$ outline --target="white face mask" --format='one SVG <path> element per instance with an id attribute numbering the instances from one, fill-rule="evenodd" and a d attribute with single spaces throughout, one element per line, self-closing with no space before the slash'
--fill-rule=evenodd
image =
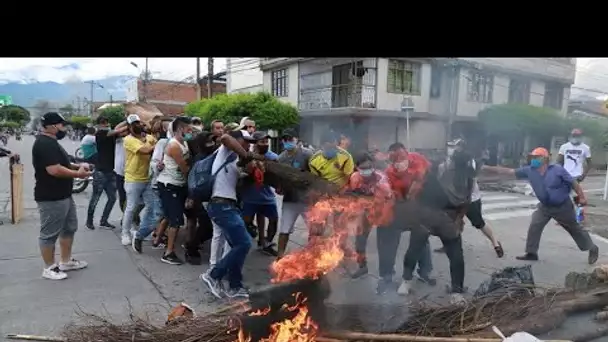
<path id="1" fill-rule="evenodd" d="M 581 138 L 579 137 L 570 137 L 569 141 L 573 144 L 576 145 L 580 144 L 581 142 Z"/>
<path id="2" fill-rule="evenodd" d="M 406 161 L 403 161 L 395 163 L 395 168 L 399 171 L 404 171 L 408 169 L 409 165 L 409 161 L 408 160 L 404 160 Z"/>
<path id="3" fill-rule="evenodd" d="M 447 149 L 447 153 L 448 157 L 452 157 L 455 151 L 455 148 L 453 147 L 448 147 Z"/>

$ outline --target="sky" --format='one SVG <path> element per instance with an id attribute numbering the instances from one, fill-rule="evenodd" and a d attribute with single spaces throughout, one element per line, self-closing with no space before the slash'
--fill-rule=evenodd
<path id="1" fill-rule="evenodd" d="M 145 58 L 134 58 L 0 58 L 0 83 L 15 82 L 25 82 L 30 83 L 36 81 L 41 82 L 52 81 L 60 83 L 80 82 L 90 80 L 97 80 L 112 76 L 126 75 L 139 76 L 145 67 Z M 574 88 L 572 93 L 581 93 L 593 96 L 608 96 L 608 58 L 577 58 L 577 74 Z M 192 79 L 196 72 L 196 58 L 149 58 L 149 68 L 154 78 L 177 80 Z M 226 58 L 215 58 L 215 72 L 225 70 L 226 64 Z M 207 74 L 207 58 L 201 57 L 201 75 Z M 575 88 L 585 88 L 599 90 L 605 94 L 590 92 Z M 249 69 L 249 64 L 241 67 Z"/>
<path id="2" fill-rule="evenodd" d="M 145 58 L 137 58 L 132 58 L 0 58 L 0 83 L 15 82 L 31 82 L 35 80 L 39 82 L 53 81 L 58 83 L 77 82 L 102 79 L 111 76 L 127 75 L 138 76 L 145 68 Z M 196 58 L 149 58 L 148 66 L 154 78 L 177 80 L 182 80 L 196 75 Z M 225 58 L 214 58 L 214 72 L 225 70 L 226 64 Z M 207 58 L 201 57 L 201 75 L 207 74 Z M 137 65 L 136 67 L 131 62 Z"/>

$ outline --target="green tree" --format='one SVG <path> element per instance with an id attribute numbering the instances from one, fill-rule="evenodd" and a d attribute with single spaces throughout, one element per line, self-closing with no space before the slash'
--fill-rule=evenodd
<path id="1" fill-rule="evenodd" d="M 214 120 L 221 120 L 226 123 L 231 122 L 239 122 L 241 118 L 247 116 L 252 118 L 261 129 L 267 129 L 282 130 L 296 125 L 299 121 L 299 115 L 296 107 L 288 103 L 282 101 L 265 92 L 257 93 L 235 94 L 223 94 L 215 96 L 209 99 L 204 99 L 188 104 L 185 109 L 186 115 L 199 117 L 207 124 Z"/>
<path id="2" fill-rule="evenodd" d="M 30 112 L 24 108 L 20 106 L 14 105 L 8 105 L 0 108 L 0 121 L 7 121 L 17 123 L 21 127 L 25 125 L 29 122 L 31 118 L 30 116 Z"/>
<path id="3" fill-rule="evenodd" d="M 503 104 L 491 106 L 479 112 L 478 117 L 480 122 L 488 135 L 501 139 L 512 140 L 522 139 L 529 135 L 546 138 L 555 135 L 559 135 L 563 129 L 565 119 L 555 110 L 550 108 L 521 104 Z"/>
<path id="4" fill-rule="evenodd" d="M 5 121 L 0 123 L 0 127 L 5 128 L 17 129 L 22 127 L 22 126 L 19 122 L 9 121 Z"/>
<path id="5" fill-rule="evenodd" d="M 122 106 L 113 106 L 102 109 L 99 113 L 100 118 L 101 117 L 106 117 L 111 126 L 114 127 L 120 123 L 125 120 L 125 111 L 124 106 L 120 105 Z"/>
<path id="6" fill-rule="evenodd" d="M 77 129 L 81 129 L 86 128 L 88 124 L 92 122 L 90 117 L 86 116 L 73 116 L 69 119 L 72 124 L 73 128 Z"/>

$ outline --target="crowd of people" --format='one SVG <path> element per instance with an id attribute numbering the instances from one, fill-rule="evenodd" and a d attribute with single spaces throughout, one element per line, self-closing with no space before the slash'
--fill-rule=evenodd
<path id="1" fill-rule="evenodd" d="M 211 122 L 207 131 L 198 118 L 179 117 L 169 118 L 159 117 L 145 124 L 137 114 L 128 115 L 125 121 L 113 127 L 101 116 L 83 139 L 83 151 L 88 163 L 71 164 L 66 152 L 57 141 L 65 137 L 67 123 L 61 115 L 50 112 L 41 117 L 42 129 L 33 147 L 33 159 L 36 181 L 35 196 L 40 212 L 40 249 L 45 266 L 42 275 L 46 279 L 65 279 L 68 271 L 85 268 L 88 263 L 72 258 L 71 251 L 74 234 L 78 227 L 76 208 L 71 195 L 72 179 L 93 176 L 94 180 L 85 226 L 92 230 L 97 228 L 116 229 L 108 220 L 117 200 L 123 213 L 121 223 L 121 243 L 139 253 L 145 252 L 143 241 L 151 238 L 151 247 L 165 250 L 160 261 L 173 265 L 183 264 L 177 248 L 179 230 L 187 228 L 184 257 L 186 262 L 197 265 L 202 263 L 199 251 L 203 242 L 211 240 L 209 267 L 200 277 L 216 297 L 248 297 L 242 274 L 243 265 L 255 239 L 260 252 L 279 259 L 284 256 L 297 219 L 301 216 L 305 219 L 311 203 L 304 192 L 288 187 L 274 189 L 256 182 L 255 162 L 262 161 L 281 163 L 315 175 L 337 185 L 343 195 L 369 196 L 393 205 L 384 207 L 394 210 L 392 221 L 379 228 L 365 212 L 357 230 L 353 248 L 344 241 L 344 250 L 357 261 L 357 269 L 346 273 L 354 279 L 369 273 L 366 252 L 370 232 L 376 229 L 380 281 L 376 290 L 381 295 L 392 288 L 396 258 L 402 232 L 410 231 L 410 243 L 403 259 L 403 272 L 397 292 L 402 295 L 409 295 L 414 277 L 431 286 L 437 283 L 432 276 L 433 258 L 429 243 L 430 236 L 437 236 L 444 246 L 435 252 L 444 252 L 448 259 L 451 278 L 450 290 L 455 300 L 460 300 L 464 291 L 465 267 L 461 235 L 465 217 L 486 236 L 497 256 L 502 259 L 505 250 L 482 215 L 482 199 L 477 180 L 478 174 L 489 173 L 529 180 L 540 203 L 532 216 L 524 255 L 516 257 L 521 260 L 538 260 L 539 240 L 544 227 L 552 218 L 569 232 L 580 249 L 589 253 L 588 262 L 595 263 L 598 257 L 598 248 L 576 219 L 571 192 L 576 192 L 576 205 L 586 205 L 585 195 L 579 184 L 588 171 L 588 167 L 567 171 L 570 153 L 590 158 L 588 151 L 576 152 L 581 132 L 574 132 L 570 147 L 564 147 L 557 164 L 550 164 L 550 155 L 545 148 L 536 148 L 529 155 L 529 165 L 516 169 L 485 165 L 470 152 L 464 139 L 448 142 L 447 157 L 439 161 L 431 161 L 398 142 L 391 144 L 387 151 L 350 151 L 350 137 L 330 130 L 322 135 L 318 152 L 301 145 L 296 129 L 285 129 L 280 137 L 282 153 L 276 154 L 270 150 L 270 137 L 257 129 L 254 121 L 245 116 L 240 123 Z M 209 199 L 195 196 L 192 191 L 191 170 L 199 163 L 209 165 L 212 184 Z M 108 198 L 98 225 L 94 221 L 96 207 L 103 192 Z M 57 239 L 60 246 L 60 260 L 56 263 L 54 251 Z M 277 204 L 277 193 L 283 197 L 280 213 Z M 324 232 L 310 229 L 308 234 L 321 236 Z M 95 164 L 93 173 L 89 163 Z"/>

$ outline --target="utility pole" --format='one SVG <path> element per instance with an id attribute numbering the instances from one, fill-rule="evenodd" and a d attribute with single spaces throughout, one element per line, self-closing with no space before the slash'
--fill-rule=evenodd
<path id="1" fill-rule="evenodd" d="M 212 57 L 208 57 L 208 73 L 207 88 L 208 98 L 210 98 L 213 96 L 213 92 L 212 88 L 213 84 L 214 68 L 214 58 Z"/>
<path id="2" fill-rule="evenodd" d="M 455 59 L 451 59 L 448 63 L 448 73 L 450 76 L 451 83 L 449 95 L 448 116 L 448 123 L 446 129 L 446 143 L 452 139 L 452 128 L 455 118 L 457 114 L 458 92 L 459 82 L 460 77 L 459 72 L 458 63 Z"/>
<path id="3" fill-rule="evenodd" d="M 110 106 L 113 106 L 113 97 L 110 93 Z"/>
<path id="4" fill-rule="evenodd" d="M 147 94 L 148 96 L 147 89 L 149 77 L 149 58 L 146 57 L 145 62 L 145 68 L 143 82 L 143 102 L 147 102 Z"/>
<path id="5" fill-rule="evenodd" d="M 90 85 L 90 94 L 89 111 L 89 115 L 92 116 L 94 111 L 93 106 L 94 93 L 95 81 L 86 81 L 85 83 L 91 84 Z"/>
<path id="6" fill-rule="evenodd" d="M 202 96 L 202 90 L 200 74 L 200 57 L 197 57 L 196 60 L 196 86 L 197 100 L 201 100 Z"/>

